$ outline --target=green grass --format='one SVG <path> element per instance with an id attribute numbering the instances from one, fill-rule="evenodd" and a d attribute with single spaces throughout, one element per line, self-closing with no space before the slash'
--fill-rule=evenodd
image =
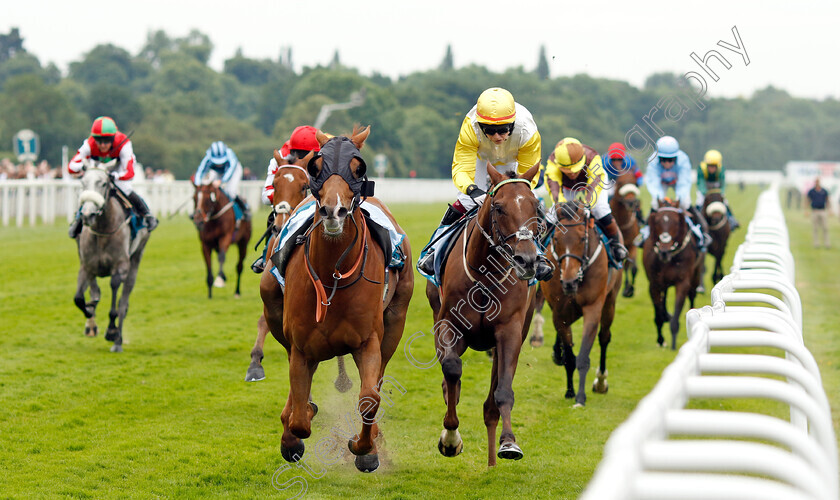
<path id="1" fill-rule="evenodd" d="M 266 343 L 266 381 L 251 384 L 243 381 L 262 305 L 258 295 L 258 277 L 248 270 L 243 274 L 242 299 L 234 299 L 232 283 L 207 300 L 199 241 L 188 219 L 181 217 L 163 222 L 150 239 L 126 321 L 124 354 L 110 354 L 108 341 L 83 337 L 83 315 L 72 305 L 78 264 L 74 243 L 66 237 L 64 224 L 31 228 L 0 228 L 0 320 L 0 465 L 0 498 L 69 497 L 285 498 L 272 487 L 272 474 L 285 463 L 280 454 L 280 413 L 288 393 L 288 373 L 284 350 L 270 337 Z M 466 450 L 457 458 L 444 458 L 436 449 L 446 405 L 441 398 L 441 368 L 419 369 L 407 361 L 401 345 L 385 372 L 400 382 L 407 392 L 392 391 L 393 406 L 385 407 L 381 469 L 374 474 L 357 473 L 348 454 L 316 479 L 296 468 L 280 476 L 279 483 L 299 474 L 308 480 L 307 498 L 413 498 L 445 495 L 460 498 L 486 498 L 515 493 L 527 498 L 575 498 L 581 493 L 602 456 L 605 441 L 657 381 L 675 353 L 655 347 L 653 313 L 643 270 L 638 277 L 636 298 L 619 300 L 609 359 L 610 391 L 606 396 L 590 393 L 587 408 L 575 411 L 564 397 L 565 373 L 550 360 L 550 345 L 536 349 L 524 345 L 515 380 L 514 432 L 526 458 L 488 469 L 482 405 L 488 391 L 491 362 L 483 352 L 466 352 L 459 415 Z M 836 251 L 811 250 L 807 221 L 797 212 L 789 220 L 806 318 L 806 340 L 823 369 L 823 379 L 837 418 L 839 342 L 832 333 L 839 316 L 832 299 L 838 296 Z M 312 393 L 320 408 L 307 449 L 310 458 L 317 442 L 342 426 L 343 417 L 353 409 L 359 376 L 350 362 L 354 391 L 339 395 L 332 387 L 336 364 L 327 361 L 316 374 Z M 443 214 L 444 205 L 393 205 L 392 210 L 409 235 L 416 255 Z M 431 314 L 424 292 L 425 280 L 418 279 L 403 340 L 419 330 L 428 333 L 412 345 L 417 359 L 432 358 Z M 752 213 L 758 189 L 730 194 L 733 208 L 745 225 Z M 101 280 L 103 298 L 97 316 L 103 332 L 110 303 L 107 280 Z M 744 230 L 735 232 L 729 255 L 743 239 Z M 546 342 L 553 343 L 555 334 L 547 321 Z M 230 253 L 226 268 L 231 277 L 235 252 Z M 698 306 L 706 304 L 709 297 L 700 295 Z M 580 324 L 572 328 L 579 339 Z M 256 257 L 251 250 L 246 265 Z"/>

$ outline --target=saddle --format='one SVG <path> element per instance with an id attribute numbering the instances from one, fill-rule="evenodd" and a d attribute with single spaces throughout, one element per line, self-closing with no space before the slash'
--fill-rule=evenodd
<path id="1" fill-rule="evenodd" d="M 393 246 L 389 230 L 373 220 L 367 210 L 360 208 L 366 222 L 371 239 L 380 247 L 386 256 L 391 256 L 388 267 L 401 270 L 405 262 L 405 257 L 401 245 Z M 296 230 L 287 237 L 284 244 L 276 248 L 270 259 L 275 268 L 271 272 L 279 279 L 284 279 L 280 284 L 284 284 L 286 267 L 290 256 L 295 247 L 305 242 L 306 234 L 314 222 L 314 216 L 307 218 Z"/>
<path id="2" fill-rule="evenodd" d="M 433 267 L 434 267 L 434 275 L 430 279 L 436 286 L 440 286 L 448 257 L 458 239 L 463 232 L 468 222 L 476 216 L 479 208 L 475 207 L 457 220 L 444 230 L 437 239 L 429 242 L 423 249 L 420 254 L 421 258 L 431 248 L 435 245 L 439 239 L 442 243 L 438 250 L 435 251 Z"/>

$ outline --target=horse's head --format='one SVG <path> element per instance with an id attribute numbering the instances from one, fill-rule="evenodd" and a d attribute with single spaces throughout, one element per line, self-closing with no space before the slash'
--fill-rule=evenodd
<path id="1" fill-rule="evenodd" d="M 87 163 L 81 180 L 82 184 L 82 191 L 80 195 L 80 205 L 82 221 L 84 225 L 90 225 L 104 210 L 108 200 L 112 186 L 112 182 L 110 173 L 116 165 L 115 160 L 107 164 Z"/>
<path id="2" fill-rule="evenodd" d="M 640 191 L 634 182 L 632 183 L 620 184 L 617 188 L 617 193 L 619 197 L 621 205 L 623 205 L 625 209 L 631 212 L 635 212 L 640 206 Z"/>
<path id="3" fill-rule="evenodd" d="M 674 256 L 685 248 L 690 234 L 684 210 L 679 207 L 679 202 L 666 199 L 660 201 L 660 206 L 649 218 L 650 232 L 650 237 L 653 242 L 653 250 L 663 262 L 669 262 Z"/>
<path id="4" fill-rule="evenodd" d="M 210 220 L 214 213 L 217 213 L 221 204 L 223 195 L 220 188 L 212 182 L 206 182 L 196 187 L 194 195 L 195 210 L 193 214 L 193 221 L 199 231 L 201 231 L 206 223 Z"/>
<path id="5" fill-rule="evenodd" d="M 273 201 L 273 209 L 276 215 L 275 224 L 280 228 L 288 219 L 292 210 L 306 197 L 309 189 L 309 176 L 305 167 L 306 163 L 305 159 L 297 159 L 291 163 L 287 163 L 276 150 L 274 156 L 278 166 L 273 183 L 274 190 Z"/>
<path id="6" fill-rule="evenodd" d="M 330 138 L 319 131 L 316 136 L 321 148 L 320 152 L 308 154 L 305 158 L 310 179 L 309 188 L 319 204 L 317 214 L 323 222 L 323 234 L 328 237 L 338 237 L 343 233 L 345 218 L 358 207 L 366 178 L 366 165 L 359 152 L 370 132 L 370 127 L 362 128 L 356 125 L 350 137 L 340 136 Z"/>
<path id="7" fill-rule="evenodd" d="M 500 173 L 488 163 L 487 170 L 492 184 L 486 199 L 477 216 L 478 222 L 484 229 L 490 224 L 489 236 L 494 247 L 513 265 L 518 278 L 524 280 L 531 280 L 536 274 L 537 253 L 536 239 L 542 231 L 542 219 L 539 215 L 539 202 L 531 190 L 531 181 L 540 169 L 537 163 L 520 177 Z"/>
<path id="8" fill-rule="evenodd" d="M 556 204 L 554 208 L 557 216 L 557 226 L 554 233 L 553 240 L 554 251 L 563 253 L 556 257 L 558 261 L 558 267 L 562 270 L 560 275 L 563 291 L 568 295 L 574 295 L 583 280 L 583 274 L 588 266 L 586 262 L 591 250 L 599 242 L 591 236 L 591 230 L 594 226 L 594 219 L 584 205 L 575 201 Z"/>
<path id="9" fill-rule="evenodd" d="M 727 218 L 728 211 L 723 197 L 719 189 L 710 189 L 707 193 L 704 199 L 703 209 L 703 213 L 709 224 L 710 228 L 721 225 L 722 224 L 722 220 Z"/>

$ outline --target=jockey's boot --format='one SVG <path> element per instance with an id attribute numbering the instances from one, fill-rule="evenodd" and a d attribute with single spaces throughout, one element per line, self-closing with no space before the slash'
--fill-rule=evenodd
<path id="1" fill-rule="evenodd" d="M 699 228 L 702 237 L 702 241 L 698 241 L 699 250 L 705 251 L 712 241 L 712 239 L 708 232 L 708 225 L 705 219 L 702 215 L 699 209 L 692 205 L 688 209 L 691 218 Z"/>
<path id="2" fill-rule="evenodd" d="M 615 261 L 619 263 L 623 262 L 627 256 L 628 252 L 622 241 L 621 234 L 617 225 L 611 213 L 601 218 L 596 220 L 596 224 L 600 227 L 609 240 L 612 255 Z"/>
<path id="3" fill-rule="evenodd" d="M 266 264 L 265 251 L 251 266 L 252 271 L 258 274 L 260 274 L 264 271 Z"/>
<path id="4" fill-rule="evenodd" d="M 68 236 L 72 239 L 77 238 L 81 231 L 82 225 L 80 214 L 79 215 L 78 211 L 74 219 L 71 223 L 68 232 Z"/>
<path id="5" fill-rule="evenodd" d="M 417 264 L 417 268 L 427 275 L 432 276 L 434 275 L 434 247 L 428 249 L 425 255 L 418 260 Z M 463 213 L 454 208 L 450 205 L 444 215 L 440 223 L 440 226 L 448 226 L 452 224 L 462 217 Z M 433 240 L 438 232 L 432 235 Z"/>
<path id="6" fill-rule="evenodd" d="M 149 232 L 153 231 L 158 225 L 159 221 L 150 211 L 144 200 L 138 195 L 136 191 L 132 191 L 127 197 L 135 210 L 142 218 L 148 228 Z"/>
<path id="7" fill-rule="evenodd" d="M 251 221 L 251 216 L 250 209 L 246 202 L 241 198 L 237 195 L 235 198 L 235 201 L 239 206 L 243 214 L 243 220 L 247 221 Z"/>
<path id="8" fill-rule="evenodd" d="M 727 214 L 730 226 L 730 229 L 733 230 L 737 229 L 741 226 L 737 220 L 732 213 L 732 212 L 727 202 L 725 205 L 727 210 Z"/>

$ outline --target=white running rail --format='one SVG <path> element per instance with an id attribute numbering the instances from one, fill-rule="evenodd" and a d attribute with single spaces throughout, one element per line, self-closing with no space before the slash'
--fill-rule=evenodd
<path id="1" fill-rule="evenodd" d="M 687 312 L 688 339 L 651 393 L 642 400 L 629 418 L 614 431 L 605 447 L 604 457 L 581 498 L 588 500 L 621 499 L 839 499 L 837 445 L 828 404 L 816 362 L 803 343 L 801 299 L 794 285 L 795 265 L 789 249 L 789 238 L 778 198 L 778 189 L 774 187 L 761 194 L 744 243 L 737 250 L 731 272 L 711 290 L 712 305 Z M 757 398 L 778 401 L 790 408 L 790 420 L 749 412 L 688 409 L 687 404 L 694 398 Z M 771 348 L 785 355 L 739 354 L 725 351 L 745 347 Z"/>

